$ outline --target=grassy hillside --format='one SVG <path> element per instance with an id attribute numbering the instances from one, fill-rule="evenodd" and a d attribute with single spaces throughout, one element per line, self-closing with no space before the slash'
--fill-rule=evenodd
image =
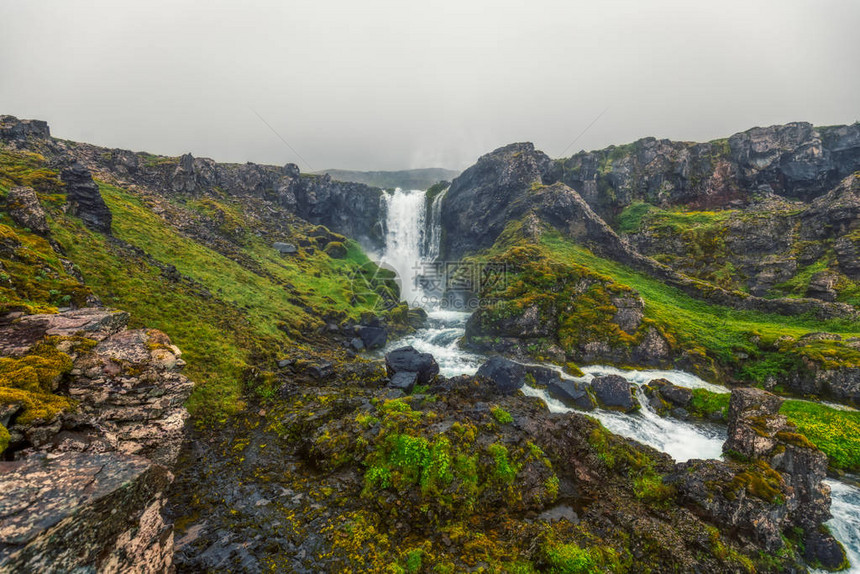
<path id="1" fill-rule="evenodd" d="M 0 217 L 0 239 L 21 244 L 1 260 L 7 281 L 0 288 L 0 308 L 50 313 L 72 302 L 82 305 L 91 290 L 106 304 L 131 312 L 132 325 L 163 329 L 185 353 L 187 375 L 197 383 L 187 408 L 201 420 L 217 420 L 244 408 L 243 391 L 247 383 L 265 393 L 275 374 L 271 373 L 276 358 L 309 355 L 317 333 L 327 322 L 357 322 L 363 313 L 383 313 L 383 300 L 393 297 L 396 287 L 384 278 L 367 277 L 375 268 L 355 242 L 298 221 L 290 222 L 292 235 L 283 239 L 320 244 L 319 238 L 335 238 L 327 244 L 344 242 L 345 250 L 301 249 L 295 256 L 283 257 L 258 235 L 244 231 L 253 227 L 242 207 L 222 198 L 199 198 L 186 205 L 171 205 L 154 196 L 99 182 L 100 190 L 113 215 L 113 238 L 91 231 L 61 209 L 65 198 L 56 172 L 48 168 L 44 158 L 36 154 L 6 151 L 0 153 L 0 195 L 15 185 L 33 185 L 48 213 L 52 240 L 82 275 L 85 286 L 68 273 L 48 241 L 14 225 L 5 212 Z M 196 219 L 230 247 L 229 257 L 176 228 L 177 220 Z M 356 277 L 361 278 L 357 289 L 353 289 Z M 313 351 L 327 348 L 314 344 Z"/>
<path id="2" fill-rule="evenodd" d="M 804 367 L 804 360 L 829 368 L 860 365 L 860 351 L 840 341 L 801 339 L 804 335 L 820 332 L 836 333 L 844 339 L 860 336 L 860 322 L 845 320 L 820 321 L 812 317 L 776 315 L 753 311 L 743 311 L 708 303 L 690 296 L 653 278 L 620 264 L 597 256 L 587 249 L 569 240 L 553 229 L 545 229 L 537 246 L 522 237 L 519 223 L 510 224 L 493 249 L 479 256 L 494 261 L 513 262 L 514 272 L 503 289 L 491 288 L 481 294 L 486 298 L 504 300 L 503 309 L 489 312 L 511 315 L 521 311 L 540 298 L 555 298 L 555 308 L 563 310 L 559 316 L 545 319 L 557 320 L 559 327 L 558 339 L 564 348 L 566 341 L 582 342 L 598 334 L 613 345 L 633 345 L 637 338 L 627 336 L 610 322 L 616 310 L 609 301 L 611 293 L 633 289 L 643 298 L 645 319 L 658 328 L 672 346 L 676 356 L 683 352 L 702 375 L 713 380 L 730 378 L 760 384 L 772 377 L 779 378 Z M 599 281 L 603 287 L 593 286 L 587 293 L 565 294 L 558 285 L 549 285 L 566 273 Z M 602 331 L 614 328 L 618 336 L 606 338 Z M 518 257 L 517 249 L 529 249 L 529 257 Z M 561 329 L 582 329 L 581 333 L 562 333 Z M 584 312 L 591 317 L 588 321 L 579 320 Z"/>

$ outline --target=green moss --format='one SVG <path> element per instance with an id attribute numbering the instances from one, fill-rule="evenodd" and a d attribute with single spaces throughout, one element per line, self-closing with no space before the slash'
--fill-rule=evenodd
<path id="1" fill-rule="evenodd" d="M 8 446 L 10 441 L 10 435 L 8 431 L 4 425 L 0 424 L 0 454 L 2 454 Z"/>
<path id="2" fill-rule="evenodd" d="M 624 208 L 617 220 L 617 230 L 621 233 L 625 233 L 629 234 L 636 233 L 641 230 L 643 220 L 649 212 L 656 208 L 648 203 L 636 201 Z"/>
<path id="3" fill-rule="evenodd" d="M 498 423 L 503 424 L 508 424 L 513 422 L 513 417 L 510 413 L 499 406 L 495 405 L 491 408 L 491 413 L 494 418 Z"/>
<path id="4" fill-rule="evenodd" d="M 602 572 L 616 572 L 623 571 L 618 551 L 612 548 L 597 545 L 584 547 L 574 542 L 561 543 L 554 541 L 545 545 L 543 555 L 548 567 L 547 571 L 553 574 L 596 574 Z"/>
<path id="5" fill-rule="evenodd" d="M 503 483 L 509 484 L 514 482 L 521 466 L 513 462 L 509 458 L 508 448 L 498 443 L 494 443 L 488 446 L 487 450 L 492 457 L 495 463 L 495 467 L 493 472 L 493 476 Z"/>
<path id="6" fill-rule="evenodd" d="M 712 413 L 719 412 L 724 420 L 727 417 L 730 398 L 730 393 L 717 393 L 709 391 L 705 389 L 693 389 L 692 396 L 688 409 L 691 414 L 703 418 L 709 418 Z"/>
<path id="7" fill-rule="evenodd" d="M 728 494 L 735 494 L 742 489 L 752 496 L 756 497 L 773 504 L 781 504 L 784 500 L 782 492 L 784 485 L 782 477 L 766 463 L 761 461 L 757 461 L 745 470 L 736 474 L 727 488 Z"/>
<path id="8" fill-rule="evenodd" d="M 15 421 L 25 424 L 37 420 L 51 420 L 60 412 L 70 409 L 74 404 L 70 399 L 53 394 L 53 390 L 59 381 L 72 367 L 72 361 L 67 355 L 57 350 L 53 338 L 39 344 L 28 354 L 19 358 L 0 358 L 0 405 L 17 404 L 23 406 L 23 411 Z"/>
<path id="9" fill-rule="evenodd" d="M 797 433 L 824 452 L 827 456 L 830 466 L 837 469 L 849 471 L 860 471 L 860 412 L 856 411 L 838 410 L 821 404 L 803 401 L 788 400 L 783 402 L 780 411 L 797 429 Z"/>

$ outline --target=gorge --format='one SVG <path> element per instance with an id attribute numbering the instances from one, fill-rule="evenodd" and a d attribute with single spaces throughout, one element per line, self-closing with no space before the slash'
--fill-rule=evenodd
<path id="1" fill-rule="evenodd" d="M 156 156 L 55 139 L 44 122 L 1 116 L 0 121 L 2 337 L 0 341 L 0 483 L 0 570 L 180 571 L 508 571 L 669 571 L 770 572 L 859 567 L 860 495 L 854 473 L 860 470 L 860 336 L 857 264 L 860 224 L 860 124 L 822 128 L 800 123 L 752 130 L 702 145 L 649 139 L 555 160 L 523 142 L 494 150 L 457 177 L 424 190 L 387 190 L 301 173 L 296 165 L 221 164 L 205 158 Z M 72 485 L 92 479 L 93 492 L 81 493 Z"/>

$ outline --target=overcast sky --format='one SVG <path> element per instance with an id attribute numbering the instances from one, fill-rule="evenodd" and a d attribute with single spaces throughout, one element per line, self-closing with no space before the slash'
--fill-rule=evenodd
<path id="1" fill-rule="evenodd" d="M 696 141 L 722 137 L 753 126 L 804 120 L 819 124 L 852 123 L 860 118 L 860 3 L 856 0 L 584 1 L 442 0 L 176 1 L 78 1 L 0 0 L 0 113 L 48 120 L 55 136 L 109 146 L 173 155 L 187 152 L 223 161 L 296 162 L 305 171 L 327 168 L 390 169 L 439 166 L 457 169 L 467 167 L 481 154 L 512 141 L 532 141 L 552 157 L 631 141 L 648 135 Z M 571 146 L 575 138 L 600 115 L 591 128 Z M 300 156 L 283 143 L 264 119 Z"/>

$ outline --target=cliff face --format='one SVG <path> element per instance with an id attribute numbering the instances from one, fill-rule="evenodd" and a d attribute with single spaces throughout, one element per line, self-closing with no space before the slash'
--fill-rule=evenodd
<path id="1" fill-rule="evenodd" d="M 799 122 L 783 125 L 751 129 L 725 139 L 704 143 L 692 143 L 646 138 L 630 144 L 589 152 L 582 152 L 561 161 L 563 181 L 576 190 L 603 217 L 610 218 L 627 205 L 638 200 L 663 207 L 678 205 L 700 209 L 747 203 L 755 193 L 771 192 L 786 198 L 808 201 L 825 194 L 847 176 L 860 169 L 860 124 L 817 128 L 808 123 Z"/>
<path id="2" fill-rule="evenodd" d="M 178 157 L 166 157 L 51 139 L 46 123 L 0 116 L 0 139 L 21 149 L 43 152 L 61 158 L 57 167 L 65 168 L 63 179 L 69 187 L 70 199 L 79 205 L 80 217 L 95 229 L 108 230 L 110 225 L 109 215 L 99 197 L 85 187 L 92 184 L 91 171 L 115 181 L 141 186 L 156 191 L 165 197 L 192 198 L 206 194 L 225 195 L 236 199 L 249 198 L 266 201 L 313 224 L 323 225 L 357 240 L 370 249 L 378 250 L 385 244 L 380 222 L 384 219 L 384 208 L 381 201 L 382 190 L 364 184 L 335 181 L 328 175 L 303 175 L 294 163 L 281 166 L 219 163 L 207 158 L 196 158 L 189 154 Z"/>

